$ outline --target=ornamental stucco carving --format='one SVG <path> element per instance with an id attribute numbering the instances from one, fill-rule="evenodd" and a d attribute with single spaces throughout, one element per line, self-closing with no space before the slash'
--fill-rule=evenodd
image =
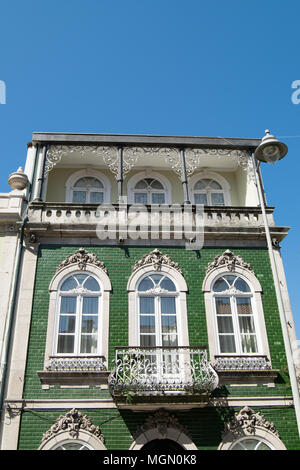
<path id="1" fill-rule="evenodd" d="M 231 251 L 228 248 L 223 254 L 216 256 L 214 260 L 210 263 L 209 264 L 206 270 L 207 275 L 212 269 L 222 267 L 226 268 L 229 272 L 233 272 L 235 271 L 235 267 L 238 266 L 247 269 L 253 273 L 255 273 L 254 272 L 249 263 L 246 263 L 240 256 L 236 255 Z"/>
<path id="2" fill-rule="evenodd" d="M 71 437 L 75 439 L 79 437 L 79 432 L 83 430 L 93 435 L 99 439 L 104 443 L 104 438 L 98 426 L 93 425 L 91 421 L 87 417 L 77 410 L 74 408 L 68 412 L 64 415 L 59 416 L 59 417 L 55 423 L 43 436 L 43 442 L 51 438 L 61 432 L 67 432 Z"/>
<path id="3" fill-rule="evenodd" d="M 254 435 L 258 429 L 268 431 L 279 437 L 279 434 L 275 427 L 273 423 L 266 420 L 259 412 L 255 413 L 255 411 L 247 406 L 245 406 L 239 413 L 235 413 L 235 417 L 228 423 L 227 423 L 225 428 L 224 435 L 232 434 L 236 438 L 246 434 L 250 435 Z"/>
<path id="4" fill-rule="evenodd" d="M 132 269 L 132 273 L 136 271 L 137 269 L 146 265 L 152 265 L 155 271 L 161 271 L 162 265 L 166 265 L 167 266 L 172 267 L 177 270 L 181 275 L 183 273 L 182 272 L 177 263 L 173 262 L 171 258 L 167 255 L 163 255 L 158 249 L 154 249 L 151 253 L 144 255 L 141 260 L 137 261 L 134 265 Z"/>
<path id="5" fill-rule="evenodd" d="M 163 436 L 166 436 L 169 428 L 174 428 L 180 431 L 189 436 L 189 433 L 187 429 L 179 423 L 178 419 L 167 411 L 163 409 L 161 409 L 152 415 L 151 415 L 146 419 L 144 424 L 138 428 L 135 434 L 134 438 L 136 438 L 141 434 L 147 431 L 155 429 Z"/>
<path id="6" fill-rule="evenodd" d="M 102 262 L 98 260 L 97 256 L 91 253 L 87 252 L 84 248 L 81 248 L 74 253 L 70 255 L 62 262 L 60 264 L 57 269 L 57 271 L 58 271 L 63 268 L 69 266 L 73 264 L 77 264 L 78 269 L 81 270 L 86 270 L 87 264 L 91 264 L 96 266 L 103 270 L 107 275 L 107 270 Z"/>

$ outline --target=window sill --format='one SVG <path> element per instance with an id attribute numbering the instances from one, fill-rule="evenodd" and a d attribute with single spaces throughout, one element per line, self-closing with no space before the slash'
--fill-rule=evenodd
<path id="1" fill-rule="evenodd" d="M 105 358 L 102 356 L 51 356 L 43 371 L 38 371 L 37 373 L 43 385 L 96 385 L 107 384 L 107 380 L 110 373 L 107 369 L 105 363 Z"/>
<path id="2" fill-rule="evenodd" d="M 270 361 L 266 356 L 260 355 L 248 355 L 243 356 L 233 355 L 220 355 L 215 357 L 215 361 L 213 366 L 219 377 L 219 381 L 220 385 L 228 384 L 235 385 L 248 385 L 261 384 L 270 386 L 274 386 L 275 381 L 279 374 L 279 370 L 272 369 Z"/>
<path id="3" fill-rule="evenodd" d="M 98 385 L 107 384 L 110 371 L 93 371 L 89 370 L 85 371 L 49 371 L 38 371 L 37 373 L 42 385 Z"/>

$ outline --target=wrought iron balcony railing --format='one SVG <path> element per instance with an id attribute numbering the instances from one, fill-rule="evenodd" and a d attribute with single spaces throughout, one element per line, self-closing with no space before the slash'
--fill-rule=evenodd
<path id="1" fill-rule="evenodd" d="M 109 378 L 109 387 L 112 395 L 117 396 L 123 395 L 130 391 L 138 395 L 145 394 L 156 394 L 168 392 L 179 392 L 189 394 L 212 392 L 218 385 L 218 375 L 210 364 L 207 359 L 207 353 L 205 349 L 200 347 L 121 347 L 116 349 L 115 354 L 115 366 Z"/>
<path id="2" fill-rule="evenodd" d="M 102 371 L 107 370 L 105 366 L 105 360 L 103 356 L 50 356 L 46 369 L 49 371 L 80 371 Z"/>
<path id="3" fill-rule="evenodd" d="M 220 356 L 215 356 L 215 360 L 214 367 L 217 371 L 224 371 L 228 370 L 239 371 L 257 371 L 270 370 L 271 368 L 270 361 L 266 356 L 258 355 L 241 356 L 237 355 L 224 355 Z"/>

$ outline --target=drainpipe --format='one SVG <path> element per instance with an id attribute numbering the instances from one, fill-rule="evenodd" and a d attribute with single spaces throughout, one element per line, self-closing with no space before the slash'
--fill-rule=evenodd
<path id="1" fill-rule="evenodd" d="M 30 169 L 30 174 L 28 180 L 28 187 L 26 193 L 26 197 L 27 199 L 24 214 L 22 220 L 20 229 L 19 242 L 17 248 L 12 294 L 8 319 L 8 326 L 5 341 L 5 347 L 1 367 L 2 371 L 0 389 L 0 435 L 1 433 L 3 413 L 4 397 L 7 378 L 8 370 L 8 359 L 11 345 L 14 316 L 16 304 L 19 278 L 20 274 L 21 262 L 23 248 L 24 234 L 25 226 L 28 220 L 28 204 L 32 198 L 33 180 L 36 169 L 38 146 L 35 146 L 33 156 L 34 161 Z M 32 145 L 28 145 L 28 149 L 32 147 Z"/>
<path id="2" fill-rule="evenodd" d="M 23 218 L 20 231 L 19 241 L 17 249 L 16 262 L 12 295 L 11 304 L 9 314 L 9 319 L 4 356 L 2 364 L 3 369 L 2 374 L 1 386 L 0 391 L 0 423 L 2 422 L 4 397 L 8 366 L 8 358 L 10 349 L 10 345 L 12 336 L 12 331 L 14 316 L 15 309 L 17 296 L 19 276 L 20 272 L 22 249 L 24 237 L 24 232 L 25 226 L 28 220 L 27 209 Z"/>

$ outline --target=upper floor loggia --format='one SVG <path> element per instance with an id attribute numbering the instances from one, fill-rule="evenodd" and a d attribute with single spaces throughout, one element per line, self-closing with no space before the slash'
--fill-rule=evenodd
<path id="1" fill-rule="evenodd" d="M 259 203 L 251 155 L 260 143 L 259 139 L 158 136 L 87 134 L 34 133 L 29 145 L 25 171 L 30 183 L 29 199 L 30 203 L 30 221 L 34 224 L 41 223 L 71 225 L 74 231 L 74 224 L 92 224 L 97 222 L 96 208 L 100 206 L 124 204 L 132 205 L 136 204 L 148 207 L 157 205 L 161 207 L 175 205 L 183 207 L 202 205 L 204 225 L 256 227 L 262 225 Z M 267 208 L 270 227 L 275 226 L 272 214 L 274 208 Z"/>

